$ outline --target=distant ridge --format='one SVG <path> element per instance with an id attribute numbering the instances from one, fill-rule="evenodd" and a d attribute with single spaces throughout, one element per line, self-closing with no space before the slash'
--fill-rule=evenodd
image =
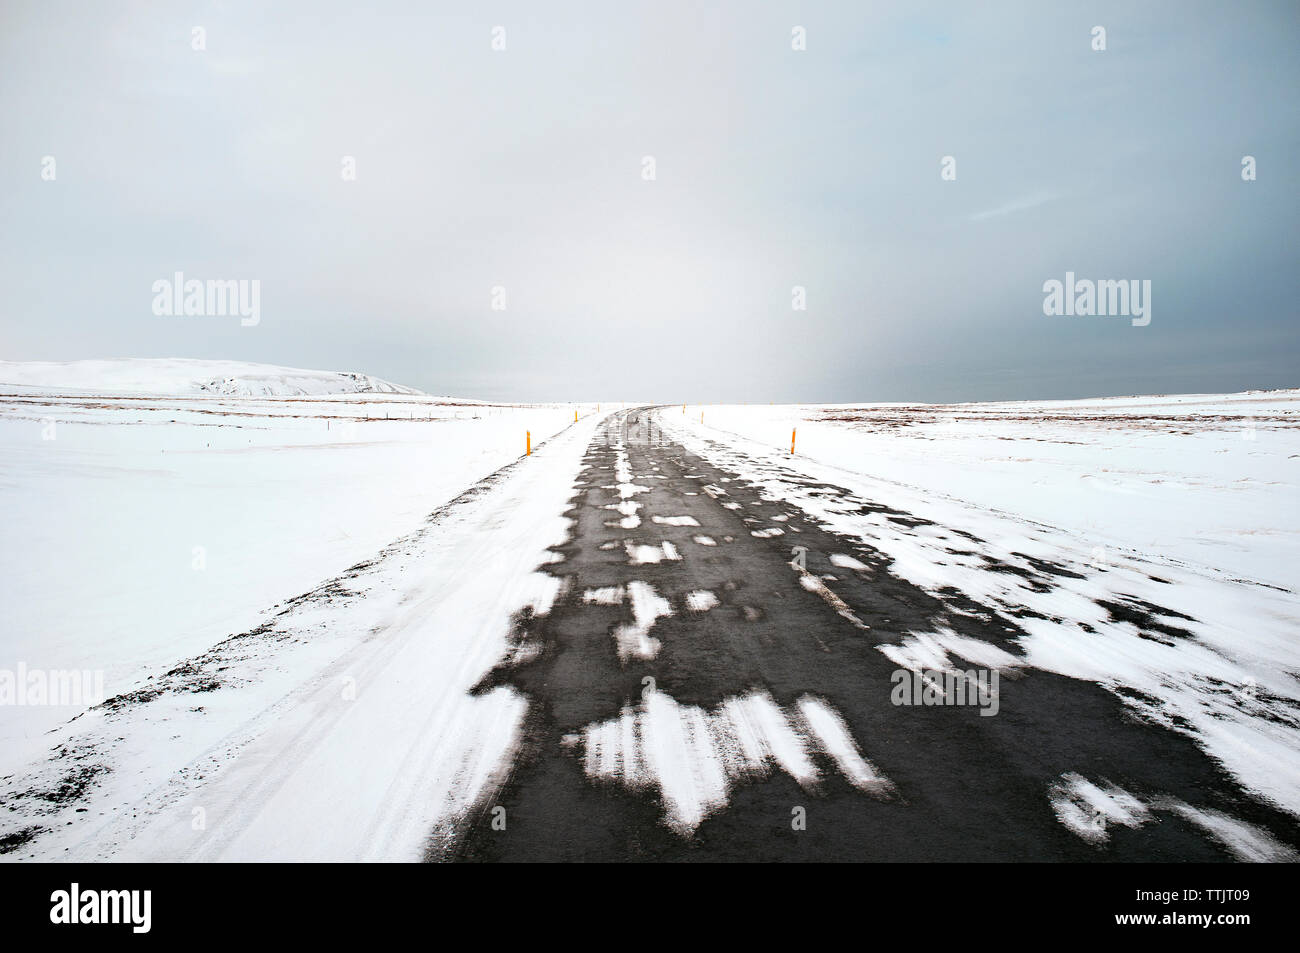
<path id="1" fill-rule="evenodd" d="M 425 396 L 424 392 L 360 373 L 311 370 L 236 361 L 178 359 L 125 359 L 63 362 L 22 362 L 0 361 L 0 388 L 57 392 L 156 395 L 203 395 L 257 397 L 318 396 L 338 394 L 393 394 Z"/>

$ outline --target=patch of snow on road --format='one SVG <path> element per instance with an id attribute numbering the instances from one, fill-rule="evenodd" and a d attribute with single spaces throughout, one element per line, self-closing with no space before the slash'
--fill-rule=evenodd
<path id="1" fill-rule="evenodd" d="M 1068 773 L 1049 790 L 1049 800 L 1059 821 L 1075 834 L 1089 843 L 1102 844 L 1109 840 L 1108 824 L 1116 824 L 1135 829 L 1150 820 L 1150 813 L 1141 800 L 1124 790 L 1108 783 L 1100 786 L 1074 773 Z"/>
<path id="2" fill-rule="evenodd" d="M 618 482 L 617 489 L 622 500 L 627 502 L 632 497 L 639 494 L 650 492 L 650 488 L 633 483 L 634 476 L 631 471 L 629 456 L 625 446 L 620 442 L 616 447 L 615 477 Z M 624 528 L 634 528 L 641 522 L 634 512 L 638 504 L 632 507 L 631 513 L 624 509 L 625 519 L 623 520 Z"/>
<path id="3" fill-rule="evenodd" d="M 624 544 L 630 565 L 656 564 L 666 559 L 671 561 L 680 560 L 680 555 L 672 543 L 665 541 L 658 546 L 636 543 L 631 540 L 625 540 Z"/>
<path id="4" fill-rule="evenodd" d="M 835 762 L 846 779 L 860 790 L 878 794 L 888 793 L 894 787 L 861 754 L 841 716 L 823 700 L 806 694 L 797 703 L 809 730 L 821 742 L 820 746 Z"/>
<path id="5" fill-rule="evenodd" d="M 1048 790 L 1049 801 L 1059 821 L 1083 840 L 1098 846 L 1106 844 L 1110 839 L 1109 827 L 1114 824 L 1134 829 L 1151 821 L 1160 812 L 1176 814 L 1205 831 L 1241 862 L 1295 862 L 1300 859 L 1294 850 L 1279 842 L 1265 830 L 1216 810 L 1197 808 L 1177 798 L 1159 795 L 1144 799 L 1108 782 L 1094 783 L 1070 771 Z"/>
<path id="6" fill-rule="evenodd" d="M 612 586 L 585 590 L 583 594 L 583 603 L 590 604 L 617 605 L 622 603 L 625 593 L 624 587 L 619 586 Z"/>
<path id="7" fill-rule="evenodd" d="M 625 499 L 616 504 L 606 504 L 603 508 L 617 511 L 623 514 L 623 519 L 616 522 L 606 522 L 606 527 L 616 527 L 624 529 L 634 529 L 641 525 L 641 520 L 637 512 L 642 504 L 631 500 Z"/>
<path id="8" fill-rule="evenodd" d="M 805 589 L 818 595 L 831 606 L 842 617 L 858 628 L 864 630 L 869 630 L 870 626 L 863 622 L 841 598 L 828 588 L 821 579 L 803 570 L 798 570 L 800 585 Z"/>
<path id="9" fill-rule="evenodd" d="M 693 540 L 696 544 L 704 546 L 715 546 L 717 545 L 715 540 L 708 536 L 701 535 L 693 536 Z"/>
<path id="10" fill-rule="evenodd" d="M 686 607 L 692 611 L 704 612 L 718 605 L 719 601 L 712 591 L 704 590 L 697 590 L 686 594 Z"/>
<path id="11" fill-rule="evenodd" d="M 655 516 L 652 518 L 654 523 L 658 524 L 676 526 L 694 526 L 698 527 L 700 524 L 695 518 L 688 515 L 667 517 Z"/>
<path id="12" fill-rule="evenodd" d="M 959 668 L 950 661 L 950 654 L 978 666 L 1001 672 L 1013 672 L 1024 665 L 1024 660 L 980 639 L 962 636 L 945 627 L 940 627 L 931 633 L 907 633 L 902 642 L 896 645 L 878 645 L 877 649 L 901 668 L 920 673 L 928 671 L 957 672 Z"/>
<path id="13" fill-rule="evenodd" d="M 868 569 L 868 566 L 853 557 L 836 553 L 829 557 L 831 564 L 837 567 L 863 571 Z"/>
<path id="14" fill-rule="evenodd" d="M 617 625 L 614 634 L 619 661 L 625 661 L 630 658 L 651 659 L 657 655 L 661 645 L 659 640 L 649 636 L 649 632 L 658 618 L 672 614 L 671 606 L 667 599 L 659 596 L 651 584 L 639 581 L 628 583 L 627 591 L 631 598 L 634 623 Z"/>
<path id="15" fill-rule="evenodd" d="M 593 779 L 619 782 L 634 790 L 657 788 L 665 811 L 664 824 L 685 838 L 709 815 L 727 806 L 732 787 L 743 779 L 763 777 L 775 768 L 784 771 L 806 789 L 819 782 L 819 774 L 811 759 L 812 751 L 823 750 L 858 788 L 880 796 L 890 782 L 879 776 L 859 754 L 842 721 L 827 705 L 805 696 L 791 713 L 782 710 L 767 692 L 754 691 L 742 696 L 732 696 L 710 711 L 680 703 L 663 692 L 648 690 L 637 707 L 625 707 L 617 718 L 587 726 L 583 738 L 585 772 Z M 817 728 L 811 729 L 808 712 L 812 712 Z"/>
<path id="16" fill-rule="evenodd" d="M 1280 843 L 1267 832 L 1253 825 L 1216 810 L 1197 808 L 1173 798 L 1155 798 L 1150 803 L 1153 809 L 1169 811 L 1178 814 L 1197 826 L 1216 839 L 1240 861 L 1252 863 L 1273 862 L 1293 863 L 1300 859 L 1294 850 Z"/>

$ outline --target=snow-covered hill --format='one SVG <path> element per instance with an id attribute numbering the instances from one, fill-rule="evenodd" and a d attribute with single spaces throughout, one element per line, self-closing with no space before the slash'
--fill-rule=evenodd
<path id="1" fill-rule="evenodd" d="M 62 362 L 20 362 L 0 361 L 0 390 L 72 393 L 97 393 L 146 395 L 289 396 L 313 396 L 368 393 L 422 395 L 421 391 L 359 373 L 309 370 L 254 363 L 231 361 L 179 359 L 127 359 Z"/>

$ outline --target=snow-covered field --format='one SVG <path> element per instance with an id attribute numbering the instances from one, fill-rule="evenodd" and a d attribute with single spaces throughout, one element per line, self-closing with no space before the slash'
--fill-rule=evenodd
<path id="1" fill-rule="evenodd" d="M 523 453 L 528 430 L 535 448 L 595 407 L 567 405 L 497 405 L 430 397 L 371 378 L 222 362 L 128 361 L 31 365 L 0 362 L 0 606 L 0 669 L 101 671 L 107 696 L 130 690 L 143 679 L 261 621 L 263 611 L 298 595 L 418 528 L 431 511 Z M 0 777 L 48 747 L 47 732 L 81 710 L 73 705 L 0 705 Z M 232 393 L 273 393 L 273 397 L 218 396 L 205 388 L 213 381 Z"/>
<path id="2" fill-rule="evenodd" d="M 1295 558 L 1300 539 L 1300 390 L 1235 394 L 1111 398 L 1091 400 L 930 405 L 881 404 L 776 406 L 758 405 L 688 406 L 679 418 L 694 425 L 704 413 L 704 432 L 732 433 L 787 451 L 795 428 L 797 457 L 921 490 L 928 496 L 960 500 L 1076 532 L 1085 557 L 1094 549 L 1128 549 L 1229 575 L 1295 589 L 1300 586 L 1300 563 Z"/>
<path id="3" fill-rule="evenodd" d="M 568 532 L 563 511 L 572 492 L 571 473 L 580 463 L 598 419 L 591 414 L 435 512 L 416 530 L 267 614 L 256 629 L 234 635 L 55 733 L 57 752 L 24 775 L 17 802 L 41 833 L 26 856 L 83 860 L 416 860 L 452 833 L 510 765 L 527 704 L 507 687 L 475 693 L 482 675 L 510 651 L 511 615 L 524 606 L 543 615 L 559 593 L 555 579 L 536 572 Z M 50 821 L 76 804 L 88 805 L 72 827 Z"/>

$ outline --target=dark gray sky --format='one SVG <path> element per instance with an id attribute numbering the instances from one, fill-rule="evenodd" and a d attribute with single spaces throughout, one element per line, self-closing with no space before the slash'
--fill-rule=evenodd
<path id="1" fill-rule="evenodd" d="M 490 398 L 739 401 L 961 400 L 1238 390 L 1300 385 L 1300 188 L 1300 5 L 1294 2 L 754 3 L 387 3 L 114 3 L 7 0 L 0 7 L 0 357 L 17 360 L 141 357 L 225 358 L 369 373 L 438 393 Z M 1070 270 L 1080 277 L 1152 280 L 1152 321 L 1043 315 L 1043 283 Z M 242 328 L 238 318 L 155 316 L 152 283 L 179 270 L 188 278 L 260 280 L 261 323 Z M 1257 181 L 1241 180 L 1242 156 L 1257 158 Z M 794 285 L 807 288 L 807 311 L 791 310 Z M 956 157 L 956 181 L 939 177 L 944 155 Z M 506 311 L 491 309 L 493 286 L 506 287 Z M 341 177 L 342 156 L 356 157 L 356 181 Z M 1092 50 L 1093 26 L 1105 26 L 1107 50 Z M 807 50 L 791 50 L 793 27 L 805 27 Z M 656 158 L 655 181 L 641 177 L 645 155 Z M 54 156 L 56 179 L 42 180 L 43 157 Z M 505 50 L 492 50 L 493 27 L 505 27 Z"/>

